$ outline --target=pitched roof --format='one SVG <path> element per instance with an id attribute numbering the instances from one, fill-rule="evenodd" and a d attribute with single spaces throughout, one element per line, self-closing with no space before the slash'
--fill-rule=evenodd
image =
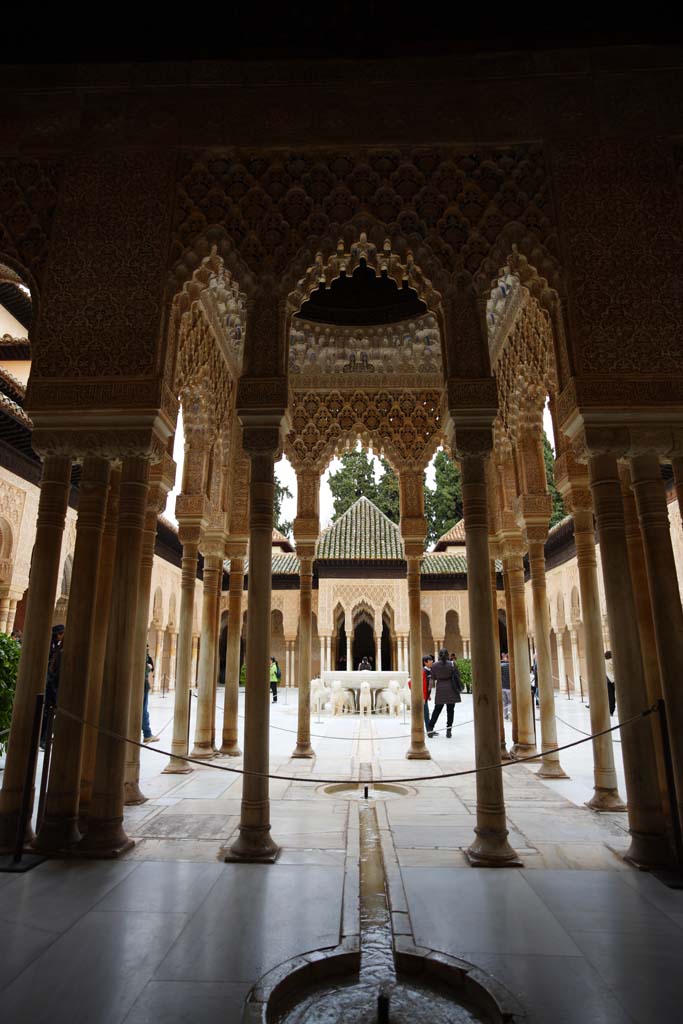
<path id="1" fill-rule="evenodd" d="M 436 553 L 431 552 L 424 555 L 421 562 L 421 575 L 448 575 L 467 574 L 467 558 L 464 552 L 461 554 L 440 552 Z M 496 572 L 502 571 L 502 562 L 495 560 Z"/>
<path id="2" fill-rule="evenodd" d="M 441 551 L 450 545 L 465 545 L 465 528 L 464 519 L 460 519 L 443 535 L 437 541 L 434 547 L 434 551 Z"/>
<path id="3" fill-rule="evenodd" d="M 293 552 L 294 548 L 292 544 L 286 536 L 277 529 L 273 529 L 272 534 L 272 546 L 277 547 L 286 552 Z"/>
<path id="4" fill-rule="evenodd" d="M 365 497 L 361 497 L 335 522 L 322 532 L 318 541 L 316 556 L 319 560 L 358 560 L 369 561 L 388 560 L 399 561 L 404 559 L 404 551 L 399 529 L 380 509 Z"/>

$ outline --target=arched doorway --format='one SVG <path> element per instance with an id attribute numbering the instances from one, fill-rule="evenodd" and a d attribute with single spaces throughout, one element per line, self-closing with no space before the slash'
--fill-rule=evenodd
<path id="1" fill-rule="evenodd" d="M 353 668 L 355 669 L 361 661 L 363 657 L 367 657 L 373 667 L 375 662 L 375 650 L 374 633 L 372 625 L 364 618 L 357 622 L 354 628 L 353 649 Z"/>

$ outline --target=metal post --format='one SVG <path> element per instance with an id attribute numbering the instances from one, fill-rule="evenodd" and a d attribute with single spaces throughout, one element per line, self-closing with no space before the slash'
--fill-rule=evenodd
<path id="1" fill-rule="evenodd" d="M 581 675 L 579 675 L 580 691 L 581 703 L 584 703 L 584 697 L 582 679 Z"/>

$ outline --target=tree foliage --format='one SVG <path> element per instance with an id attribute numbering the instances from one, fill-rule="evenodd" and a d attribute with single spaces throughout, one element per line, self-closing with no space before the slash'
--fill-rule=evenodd
<path id="1" fill-rule="evenodd" d="M 425 486 L 425 512 L 428 523 L 428 543 L 432 544 L 437 540 L 462 518 L 463 513 L 461 475 L 459 467 L 452 461 L 444 451 L 440 449 L 434 457 L 435 485 L 434 489 Z"/>
<path id="2" fill-rule="evenodd" d="M 543 434 L 543 447 L 545 467 L 548 488 L 552 498 L 552 512 L 549 525 L 552 527 L 562 519 L 566 514 L 562 497 L 559 492 L 555 484 L 554 477 L 554 452 L 547 435 L 544 429 Z"/>
<path id="3" fill-rule="evenodd" d="M 285 498 L 291 499 L 293 496 L 286 484 L 281 484 L 276 475 L 275 480 L 274 505 L 274 527 L 287 537 L 291 539 L 292 533 L 292 521 L 282 519 L 282 505 Z"/>
<path id="4" fill-rule="evenodd" d="M 365 497 L 379 507 L 382 512 L 395 523 L 399 523 L 399 486 L 397 476 L 385 460 L 380 458 L 382 472 L 379 481 L 375 480 L 373 461 L 365 450 L 346 452 L 341 458 L 341 467 L 329 476 L 328 483 L 334 502 L 333 520 L 335 521 L 342 515 L 361 497 Z"/>

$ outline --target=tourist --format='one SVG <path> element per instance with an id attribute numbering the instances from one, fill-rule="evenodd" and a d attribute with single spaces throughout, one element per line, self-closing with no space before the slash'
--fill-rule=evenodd
<path id="1" fill-rule="evenodd" d="M 64 624 L 58 624 L 53 627 L 52 631 L 48 664 L 40 741 L 40 749 L 44 750 L 46 742 L 48 725 L 48 713 L 50 708 L 54 709 L 57 705 L 58 691 L 60 674 L 64 632 Z"/>
<path id="2" fill-rule="evenodd" d="M 616 695 L 611 650 L 605 651 L 606 671 L 606 680 L 608 692 L 609 708 L 610 716 L 614 715 L 616 704 Z"/>
<path id="3" fill-rule="evenodd" d="M 454 716 L 454 705 L 461 701 L 461 695 L 462 686 L 458 669 L 455 663 L 449 660 L 448 651 L 444 648 L 439 651 L 438 659 L 432 666 L 430 671 L 432 684 L 435 684 L 435 698 L 434 709 L 428 727 L 428 736 L 432 737 L 436 734 L 434 727 L 440 715 L 442 708 L 446 704 L 447 714 L 447 726 L 446 737 L 450 739 Z"/>
<path id="4" fill-rule="evenodd" d="M 372 666 L 367 656 L 364 656 L 358 666 L 358 671 L 372 671 Z"/>
<path id="5" fill-rule="evenodd" d="M 432 655 L 423 656 L 423 668 L 422 672 L 423 692 L 423 706 L 425 729 L 429 729 L 430 716 L 429 701 L 432 688 L 431 673 L 431 669 L 434 660 Z"/>
<path id="6" fill-rule="evenodd" d="M 149 652 L 149 648 L 147 645 L 146 652 L 143 706 L 142 713 L 142 722 L 143 742 L 148 743 L 159 742 L 159 736 L 153 735 L 151 729 L 149 713 L 149 698 L 150 686 L 149 677 L 151 673 L 154 673 L 154 663 Z"/>
<path id="7" fill-rule="evenodd" d="M 271 655 L 270 674 L 270 685 L 272 696 L 272 703 L 276 703 L 278 699 L 278 684 L 281 678 L 281 672 L 280 667 L 275 657 Z"/>
<path id="8" fill-rule="evenodd" d="M 502 652 L 500 665 L 503 706 L 503 715 L 505 720 L 510 720 L 511 700 L 510 673 L 509 657 L 507 652 Z"/>
<path id="9" fill-rule="evenodd" d="M 539 707 L 538 672 L 538 666 L 536 654 L 534 652 L 531 671 L 531 678 L 532 700 L 534 701 L 537 708 Z"/>

